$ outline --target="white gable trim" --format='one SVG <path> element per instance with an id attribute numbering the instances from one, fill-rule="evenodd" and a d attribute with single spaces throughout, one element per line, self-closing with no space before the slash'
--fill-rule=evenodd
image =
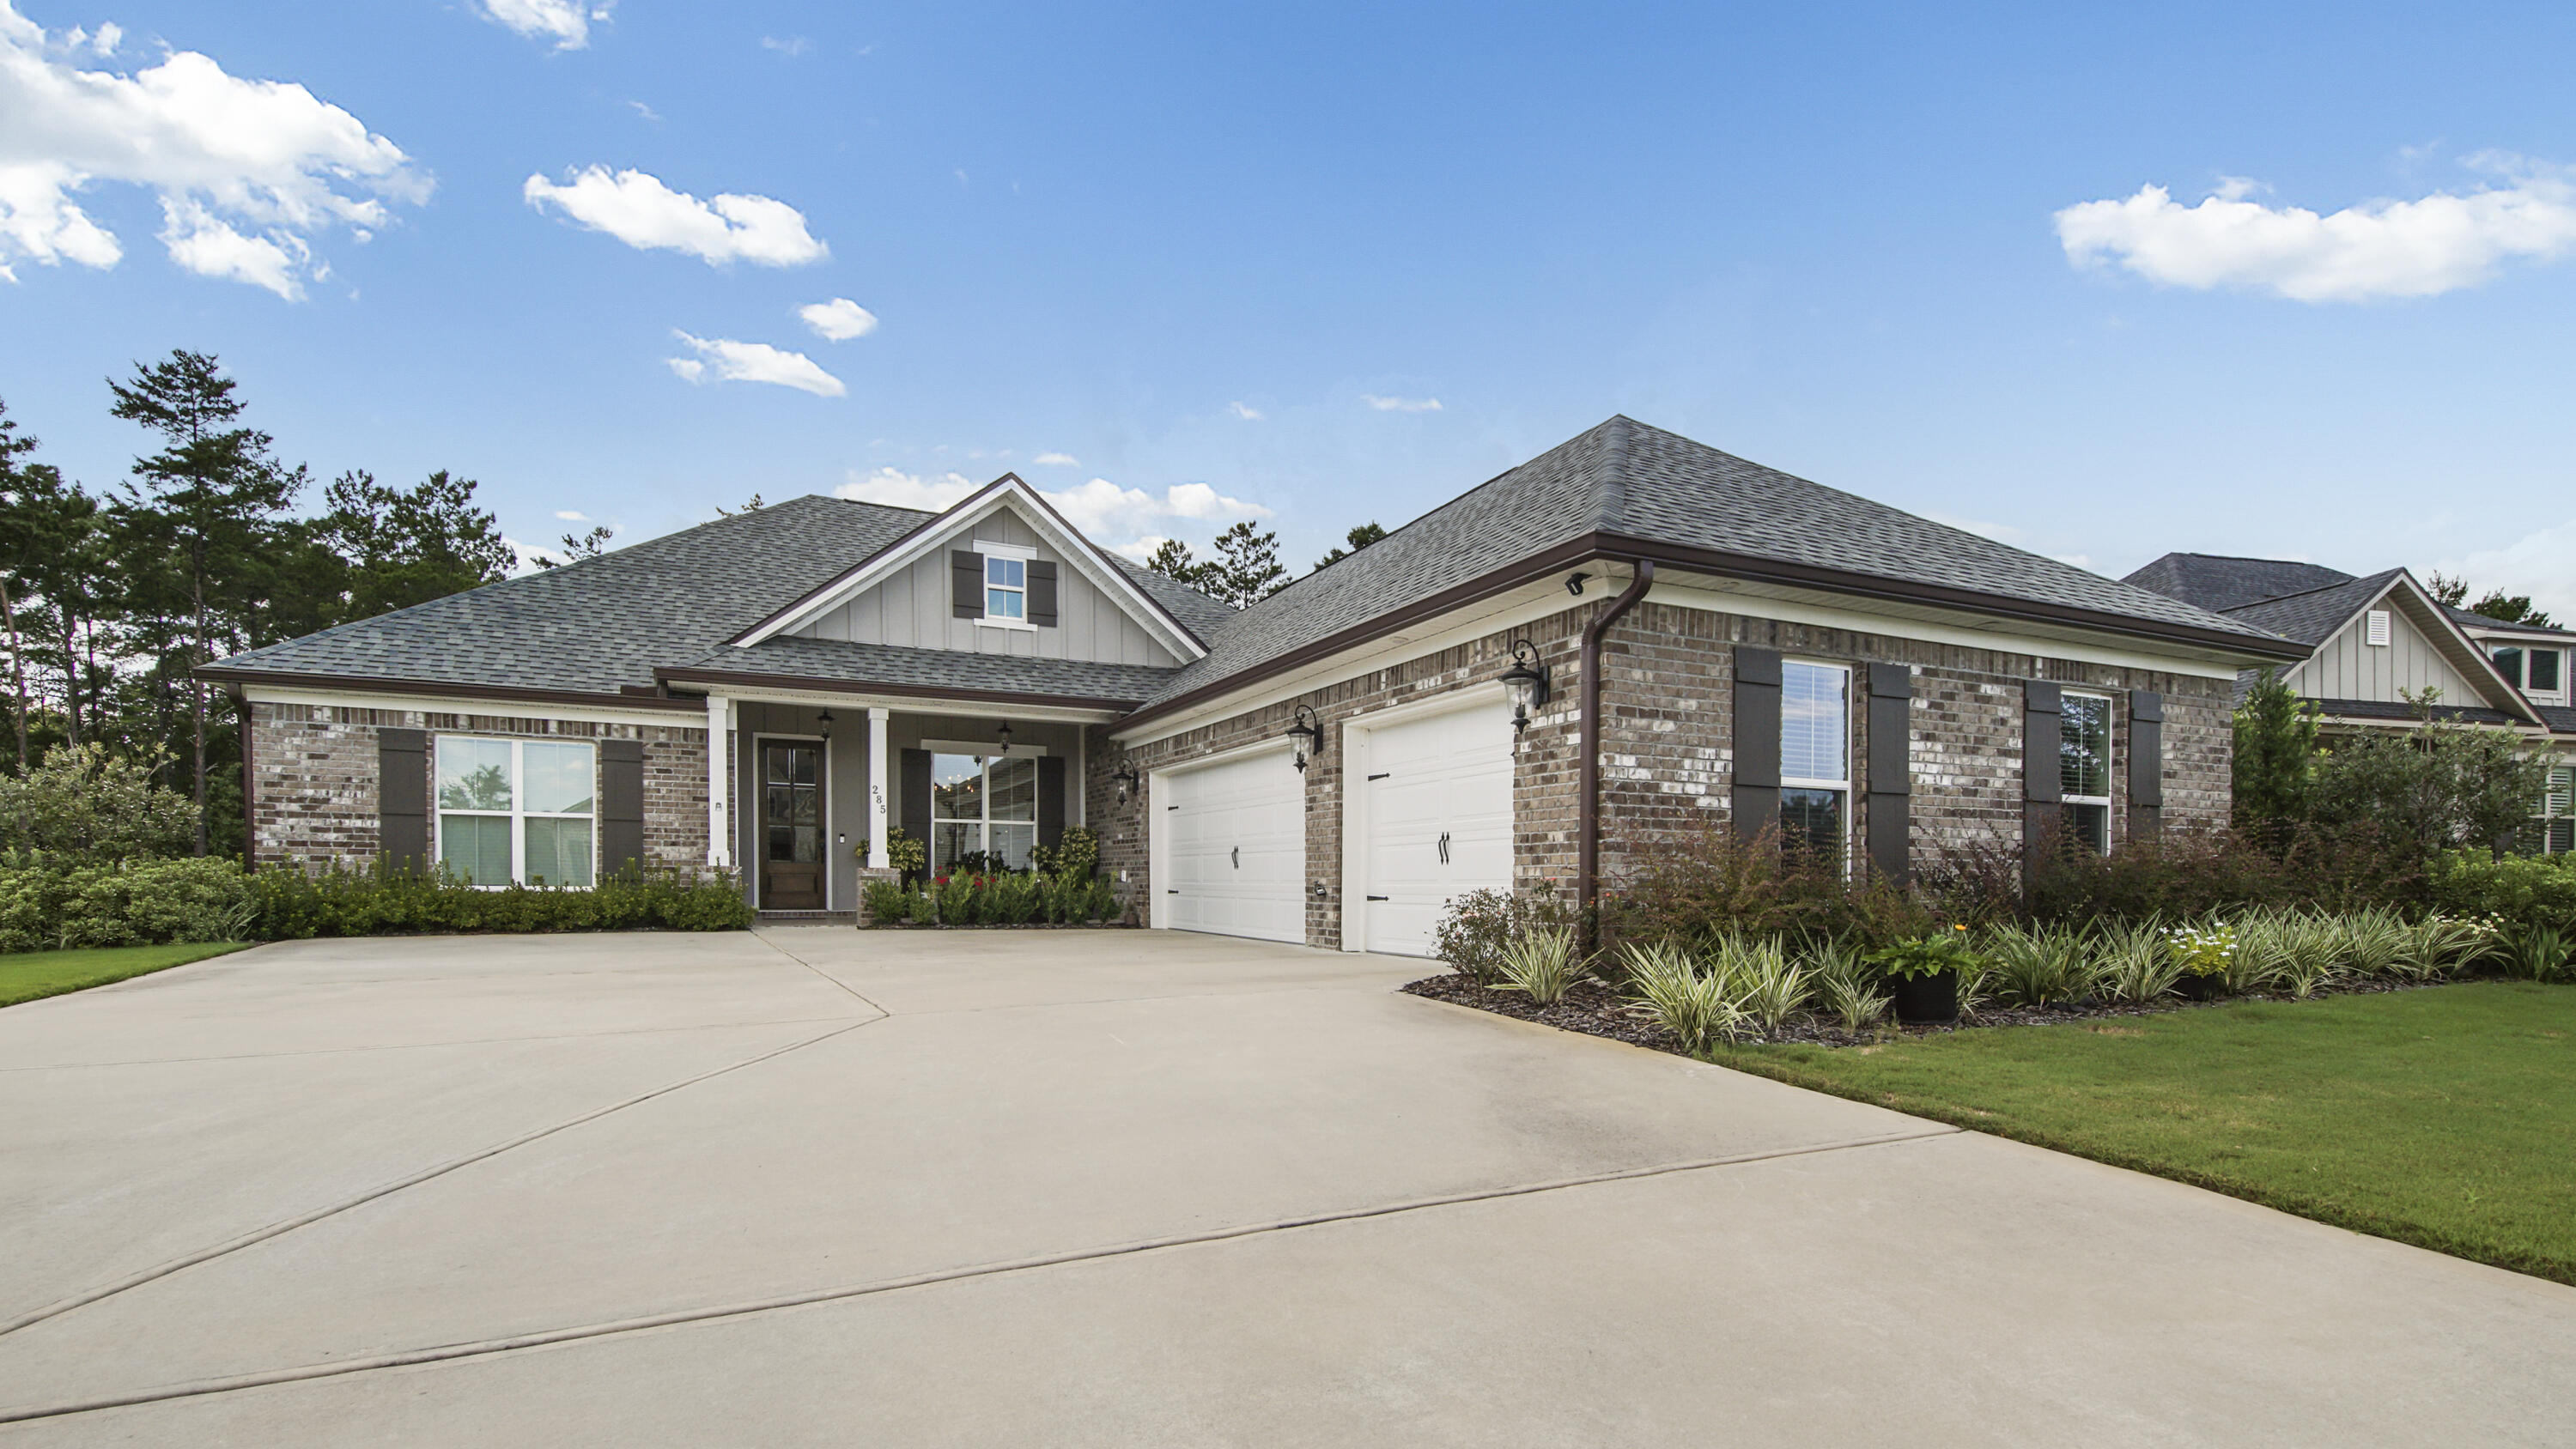
<path id="1" fill-rule="evenodd" d="M 1160 644 L 1185 663 L 1203 656 L 1207 649 L 1186 627 L 1134 583 L 1100 547 L 1072 528 L 1044 499 L 1014 474 L 1007 473 L 904 538 L 728 641 L 743 648 L 804 626 L 970 533 L 974 525 L 1006 509 L 1047 542 L 1067 565 L 1112 599 Z"/>

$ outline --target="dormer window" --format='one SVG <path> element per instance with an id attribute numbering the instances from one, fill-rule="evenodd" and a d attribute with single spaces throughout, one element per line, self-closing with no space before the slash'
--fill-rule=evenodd
<path id="1" fill-rule="evenodd" d="M 2499 645 L 2491 650 L 2491 657 L 2499 672 L 2512 684 L 2533 693 L 2555 695 L 2564 689 L 2564 671 L 2563 650 Z"/>

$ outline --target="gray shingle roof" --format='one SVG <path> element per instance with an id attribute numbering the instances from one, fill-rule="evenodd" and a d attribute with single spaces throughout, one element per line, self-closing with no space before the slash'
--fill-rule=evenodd
<path id="1" fill-rule="evenodd" d="M 2227 610 L 2228 617 L 2242 620 L 2312 647 L 2323 644 L 2334 632 L 2403 573 L 2402 569 L 2389 569 L 2373 575 Z"/>
<path id="2" fill-rule="evenodd" d="M 1176 671 L 1172 668 L 1037 657 L 978 653 L 778 636 L 751 647 L 721 646 L 670 671 L 678 680 L 700 672 L 758 675 L 915 689 L 1010 693 L 1131 703 L 1142 701 Z"/>
<path id="3" fill-rule="evenodd" d="M 1184 668 L 1147 707 L 1191 694 L 1546 549 L 1598 532 L 2035 603 L 2261 641 L 2269 637 L 2258 627 L 1756 464 L 1623 416 L 1612 419 L 1488 482 L 1242 612 L 1213 640 L 1210 655 Z"/>
<path id="4" fill-rule="evenodd" d="M 654 683 L 654 668 L 699 660 L 727 639 L 917 529 L 931 514 L 810 494 L 638 543 L 589 560 L 545 570 L 228 658 L 215 665 L 216 673 L 315 676 L 605 694 Z M 1213 633 L 1234 611 L 1195 591 L 1120 559 L 1120 567 L 1196 634 Z"/>
<path id="5" fill-rule="evenodd" d="M 2456 622 L 2466 628 L 2487 628 L 2539 633 L 2576 638 L 2576 631 L 2549 625 L 2537 625 L 2507 621 L 2477 614 L 2462 608 L 2445 606 L 2445 612 Z"/>
<path id="6" fill-rule="evenodd" d="M 2226 612 L 2248 604 L 2352 581 L 2354 575 L 2324 566 L 2302 562 L 2175 552 L 2164 555 L 2127 576 L 2123 581 L 2212 611 Z"/>

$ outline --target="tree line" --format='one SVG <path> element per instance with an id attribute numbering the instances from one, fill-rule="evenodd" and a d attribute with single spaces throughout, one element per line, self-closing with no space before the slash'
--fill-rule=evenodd
<path id="1" fill-rule="evenodd" d="M 476 482 L 441 470 L 408 487 L 382 483 L 366 470 L 346 471 L 319 489 L 318 511 L 304 511 L 314 483 L 307 466 L 281 461 L 272 436 L 246 422 L 246 402 L 213 355 L 181 350 L 107 383 L 109 415 L 137 425 L 140 449 L 125 477 L 95 490 L 40 459 L 41 444 L 0 406 L 0 628 L 8 654 L 6 755 L 21 778 L 57 746 L 89 746 L 142 768 L 153 782 L 181 792 L 196 805 L 190 848 L 197 854 L 239 852 L 242 821 L 239 708 L 192 674 L 210 660 L 442 597 L 505 577 L 515 559 L 493 513 L 475 503 Z"/>

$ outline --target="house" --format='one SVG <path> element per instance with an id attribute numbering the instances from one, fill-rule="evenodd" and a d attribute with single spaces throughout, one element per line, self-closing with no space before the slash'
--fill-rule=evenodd
<path id="1" fill-rule="evenodd" d="M 2437 688 L 2432 714 L 2455 721 L 2514 730 L 2567 760 L 2553 768 L 2526 844 L 2533 850 L 2555 853 L 2576 849 L 2576 702 L 2569 691 L 2576 632 L 2493 619 L 2441 603 L 2403 567 L 2361 577 L 2311 563 L 2171 552 L 2128 576 L 2124 581 L 2279 634 L 2306 647 L 2306 656 L 2285 669 L 2285 683 L 2318 706 L 2322 730 L 2336 732 L 2416 728 L 2426 714 L 2416 701 Z"/>
<path id="2" fill-rule="evenodd" d="M 810 496 L 209 665 L 247 710 L 250 849 L 261 863 L 439 862 L 472 878 L 584 885 L 618 865 L 734 867 L 763 911 L 848 911 L 893 826 L 930 841 L 937 867 L 1021 861 L 1073 823 L 1094 829 L 1127 904 L 1144 923 L 1357 950 L 1427 953 L 1445 902 L 1469 888 L 1556 885 L 1587 895 L 1676 830 L 1765 826 L 1899 878 L 1948 842 L 2022 840 L 2056 822 L 2100 848 L 2163 829 L 2222 823 L 2229 808 L 2230 695 L 2240 671 L 2309 655 L 2263 627 L 1962 532 L 1615 416 L 1239 613 L 1101 549 L 1010 474 L 939 514 Z"/>

